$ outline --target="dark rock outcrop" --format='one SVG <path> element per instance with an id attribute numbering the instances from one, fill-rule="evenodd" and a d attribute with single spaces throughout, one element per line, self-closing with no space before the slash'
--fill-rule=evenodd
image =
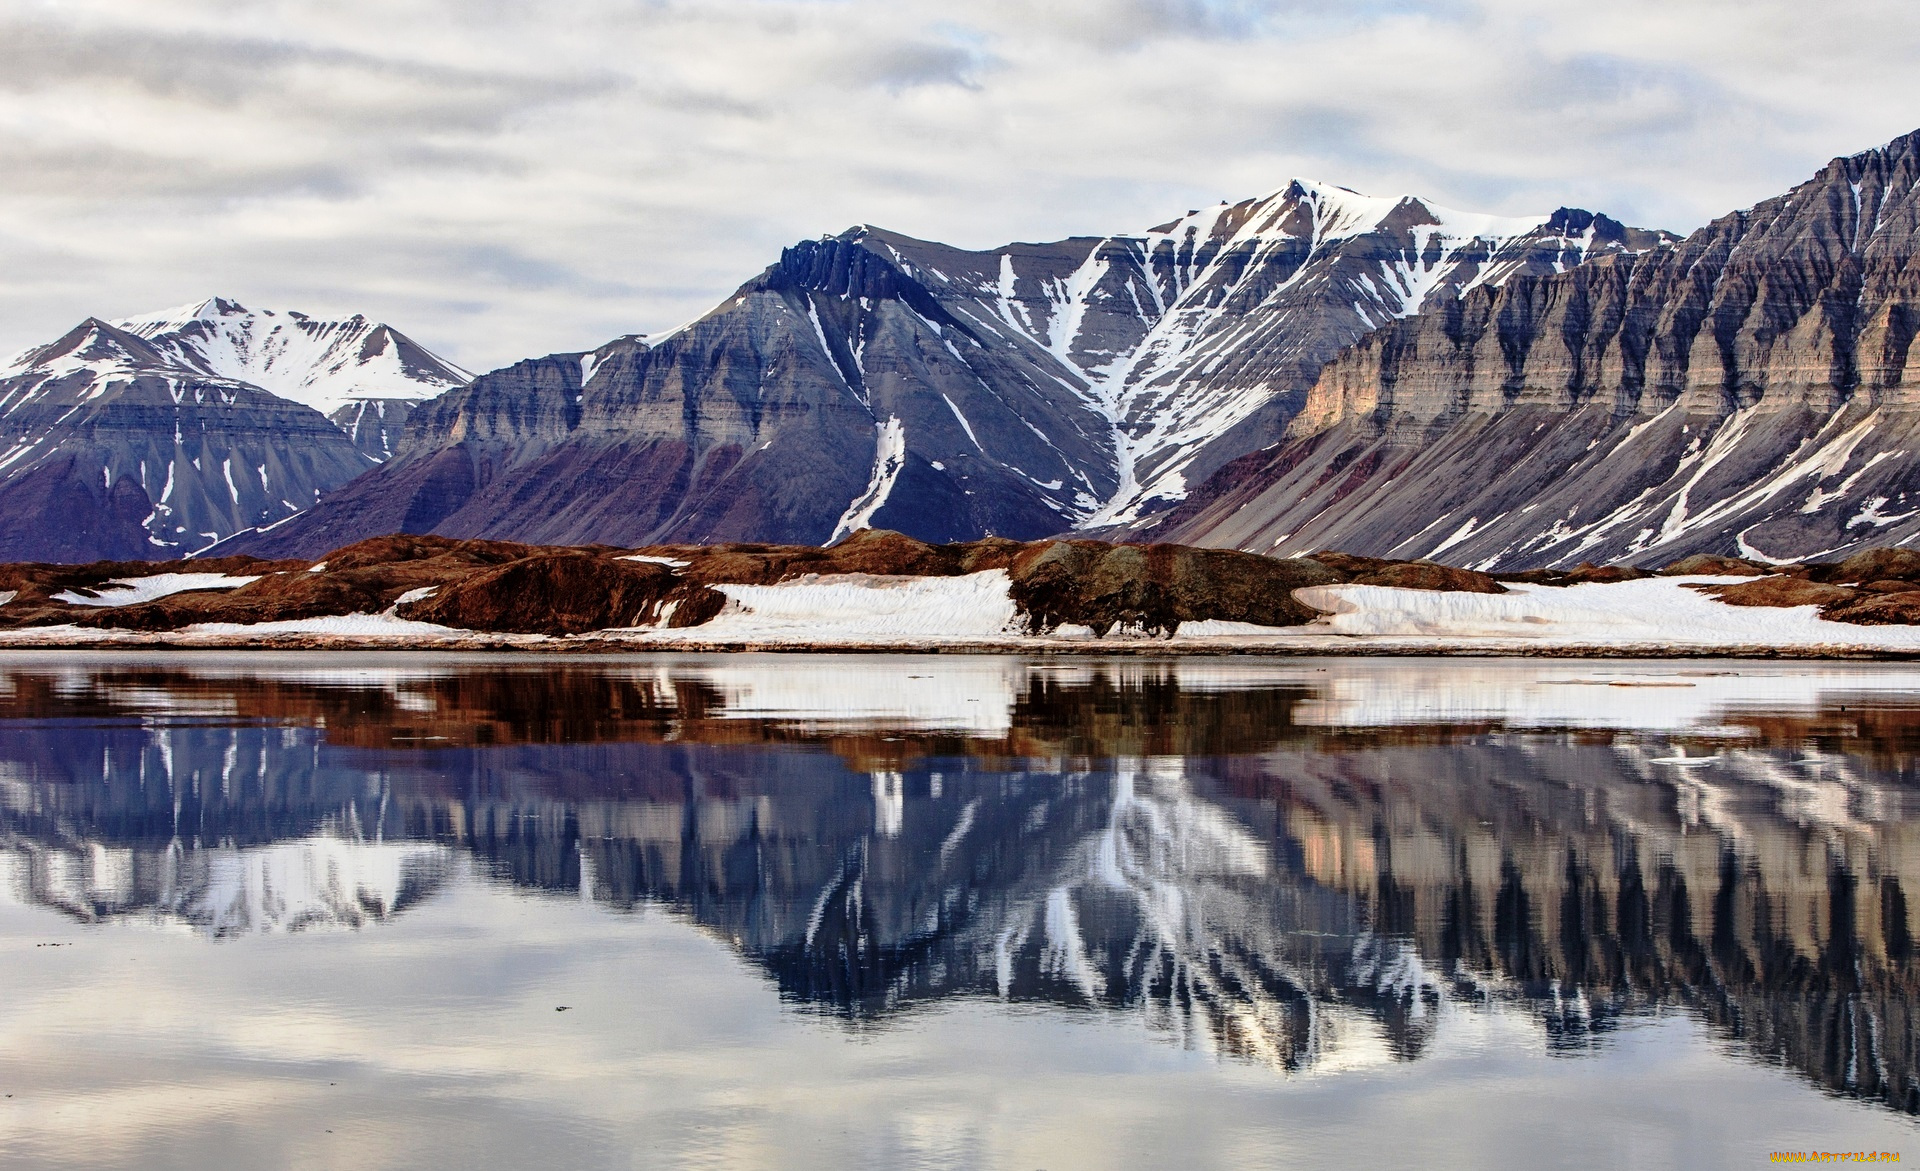
<path id="1" fill-rule="evenodd" d="M 1920 582 L 1920 552 L 1904 548 L 1876 547 L 1862 550 L 1849 557 L 1820 576 L 1819 580 L 1855 584 L 1883 581 Z"/>
<path id="2" fill-rule="evenodd" d="M 1747 559 L 1708 554 L 1694 554 L 1679 559 L 1669 564 L 1659 571 L 1663 575 L 1673 576 L 1692 575 L 1742 576 L 1758 576 L 1773 572 L 1773 567 Z"/>
<path id="3" fill-rule="evenodd" d="M 1321 563 L 1341 575 L 1341 580 L 1354 584 L 1373 585 L 1416 590 L 1447 590 L 1483 593 L 1505 593 L 1505 588 L 1492 575 L 1426 561 L 1403 562 L 1336 551 L 1321 551 L 1308 555 L 1308 559 Z"/>
<path id="4" fill-rule="evenodd" d="M 567 635 L 611 628 L 661 624 L 671 627 L 697 626 L 720 612 L 727 599 L 709 587 L 687 582 L 663 565 L 570 551 L 538 554 L 476 572 L 426 598 L 399 606 L 399 617 L 470 630 Z"/>
<path id="5" fill-rule="evenodd" d="M 1802 577 L 1783 575 L 1772 575 L 1734 584 L 1699 585 L 1695 588 L 1731 605 L 1767 607 L 1792 607 L 1806 605 L 1826 606 L 1830 604 L 1849 602 L 1855 598 L 1855 592 L 1842 586 L 1824 584 Z"/>
<path id="6" fill-rule="evenodd" d="M 1100 638 L 1119 627 L 1156 635 L 1172 635 L 1184 621 L 1224 620 L 1270 626 L 1302 625 L 1319 615 L 1291 597 L 1295 588 L 1340 582 L 1339 574 L 1309 559 L 1273 559 L 1250 554 L 1162 545 L 1136 546 L 1060 540 L 1030 548 L 1013 561 L 1010 593 L 1036 633 L 1046 633 L 1066 624 L 1087 626 Z"/>
<path id="7" fill-rule="evenodd" d="M 1898 591 L 1862 591 L 1850 600 L 1824 606 L 1821 613 L 1824 618 L 1835 621 L 1864 625 L 1909 625 L 1920 624 L 1920 590 L 1910 589 Z"/>

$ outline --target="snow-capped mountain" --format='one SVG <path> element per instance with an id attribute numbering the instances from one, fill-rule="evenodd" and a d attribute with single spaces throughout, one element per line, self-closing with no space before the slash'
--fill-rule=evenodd
<path id="1" fill-rule="evenodd" d="M 50 344 L 28 350 L 0 371 L 0 559 L 74 561 L 165 558 L 193 552 L 240 530 L 277 523 L 310 506 L 321 493 L 349 482 L 377 462 L 409 407 L 465 378 L 392 329 L 357 318 L 331 324 L 293 314 L 253 311 L 218 298 L 183 310 L 147 315 L 116 325 L 92 317 Z"/>
<path id="2" fill-rule="evenodd" d="M 796 245 L 706 316 L 659 339 L 621 338 L 591 353 L 551 355 L 481 377 L 418 409 L 393 460 L 272 534 L 242 537 L 226 549 L 293 555 L 393 530 L 573 543 L 741 540 L 822 543 L 868 525 L 944 541 L 994 534 L 1024 539 L 1119 522 L 1180 499 L 1186 483 L 1276 438 L 1322 363 L 1373 327 L 1471 287 L 1578 264 L 1592 254 L 1652 246 L 1661 238 L 1582 211 L 1509 219 L 1453 213 L 1413 198 L 1378 199 L 1299 180 L 1266 197 L 1190 215 L 1148 232 L 969 251 L 866 226 Z"/>
<path id="3" fill-rule="evenodd" d="M 347 432 L 360 448 L 375 459 L 387 458 L 411 405 L 470 381 L 473 375 L 431 353 L 391 327 L 356 314 L 339 321 L 318 320 L 299 312 L 249 308 L 219 297 L 126 319 L 114 324 L 139 337 L 180 366 L 210 376 L 249 383 L 278 396 L 319 410 Z"/>
<path id="4" fill-rule="evenodd" d="M 0 455 L 0 556 L 8 560 L 76 561 L 165 558 L 190 553 L 240 529 L 277 522 L 309 506 L 321 492 L 347 482 L 374 464 L 342 431 L 314 409 L 279 398 L 252 385 L 183 368 L 143 339 L 97 319 L 87 320 L 56 342 L 27 353 L 0 374 L 0 430 L 7 445 Z"/>
<path id="5" fill-rule="evenodd" d="M 891 247 L 894 258 L 945 301 L 960 296 L 987 306 L 998 321 L 1037 343 L 1078 375 L 1090 404 L 1111 423 L 1117 488 L 1099 507 L 1074 519 L 1085 527 L 1134 520 L 1146 510 L 1184 498 L 1188 484 L 1274 437 L 1299 406 L 1315 374 L 1340 348 L 1382 324 L 1483 285 L 1497 286 L 1517 275 L 1560 272 L 1594 255 L 1651 248 L 1670 238 L 1570 208 L 1539 216 L 1502 217 L 1453 211 L 1413 196 L 1373 197 L 1327 184 L 1297 179 L 1263 197 L 1196 212 L 1144 233 L 1100 239 L 1068 275 L 1022 271 L 1011 249 L 1000 252 L 997 269 L 976 267 L 955 278 L 936 268 L 915 267 L 910 253 Z"/>
<path id="6" fill-rule="evenodd" d="M 1372 333 L 1325 368 L 1282 444 L 1225 469 L 1152 532 L 1155 538 L 1280 553 L 1333 547 L 1503 569 L 1611 560 L 1658 566 L 1695 551 L 1777 560 L 1838 558 L 1862 546 L 1907 544 L 1920 537 L 1920 407 L 1915 404 L 1916 258 L 1920 251 L 1920 132 L 1832 163 L 1787 193 L 1718 219 L 1669 249 L 1604 258 L 1563 273 L 1527 273 Z"/>

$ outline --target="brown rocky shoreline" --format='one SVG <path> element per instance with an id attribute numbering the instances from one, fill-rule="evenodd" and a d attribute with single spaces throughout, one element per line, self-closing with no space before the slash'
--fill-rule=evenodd
<path id="1" fill-rule="evenodd" d="M 636 635 L 672 633 L 672 650 L 801 650 L 794 639 L 701 638 L 701 628 L 729 606 L 721 587 L 828 581 L 878 582 L 1002 572 L 1019 621 L 1003 638 L 833 640 L 834 650 L 1053 651 L 1116 653 L 1233 653 L 1254 647 L 1179 635 L 1183 623 L 1228 623 L 1268 629 L 1305 627 L 1323 614 L 1294 595 L 1304 587 L 1350 585 L 1471 594 L 1504 594 L 1510 585 L 1556 587 L 1633 581 L 1664 575 L 1747 579 L 1692 583 L 1692 587 L 1734 606 L 1818 606 L 1822 619 L 1861 626 L 1920 623 L 1920 552 L 1870 549 L 1836 563 L 1776 564 L 1697 554 L 1664 567 L 1598 566 L 1492 574 L 1425 561 L 1400 561 L 1329 551 L 1292 559 L 1174 545 L 1129 545 L 1087 540 L 1021 542 L 996 538 L 939 546 L 884 530 L 866 530 L 833 547 L 744 544 L 634 548 L 552 546 L 400 534 L 359 541 L 315 561 L 227 557 L 196 561 L 0 565 L 0 629 L 8 646 L 206 647 L 205 624 L 220 624 L 219 645 L 330 649 L 367 645 L 358 633 L 275 629 L 272 624 L 372 615 L 391 621 L 405 645 L 455 650 L 531 649 L 593 652 L 631 648 Z M 1498 638 L 1447 646 L 1383 639 L 1332 646 L 1313 638 L 1261 653 L 1626 655 L 1674 653 L 1665 643 L 1627 641 L 1592 647 L 1510 646 Z M 1758 641 L 1684 652 L 1765 657 L 1854 654 L 1846 645 L 1785 648 Z M 180 573 L 206 575 L 165 596 L 113 604 L 130 583 Z M 1877 658 L 1904 652 L 1882 648 L 1859 651 Z"/>

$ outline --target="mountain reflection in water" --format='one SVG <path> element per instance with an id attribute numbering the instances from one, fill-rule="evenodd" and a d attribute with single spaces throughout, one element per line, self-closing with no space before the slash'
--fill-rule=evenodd
<path id="1" fill-rule="evenodd" d="M 0 872 L 9 894 L 83 920 L 158 919 L 221 935 L 374 926 L 441 890 L 468 857 L 515 886 L 579 894 L 614 909 L 668 905 L 760 966 L 792 1003 L 862 1028 L 955 994 L 1138 1015 L 1183 1044 L 1293 1070 L 1420 1057 L 1446 1017 L 1495 1000 L 1530 1014 L 1551 1047 L 1578 1053 L 1629 1017 L 1676 1006 L 1758 1057 L 1783 1063 L 1823 1089 L 1920 1113 L 1914 949 L 1920 676 L 1900 669 L 1716 669 L 1538 664 L 1044 663 L 1006 660 L 696 658 L 525 663 L 311 658 L 13 660 L 0 668 Z"/>

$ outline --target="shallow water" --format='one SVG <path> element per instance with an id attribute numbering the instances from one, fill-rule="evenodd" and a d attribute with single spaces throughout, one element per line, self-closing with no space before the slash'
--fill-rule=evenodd
<path id="1" fill-rule="evenodd" d="M 1884 665 L 1427 660 L 1029 660 L 987 657 L 649 656 L 601 660 L 387 655 L 192 655 L 0 657 L 0 1115 L 0 1161 L 18 1165 L 839 1167 L 1754 1166 L 1776 1150 L 1913 1151 L 1920 1100 L 1920 668 Z"/>

